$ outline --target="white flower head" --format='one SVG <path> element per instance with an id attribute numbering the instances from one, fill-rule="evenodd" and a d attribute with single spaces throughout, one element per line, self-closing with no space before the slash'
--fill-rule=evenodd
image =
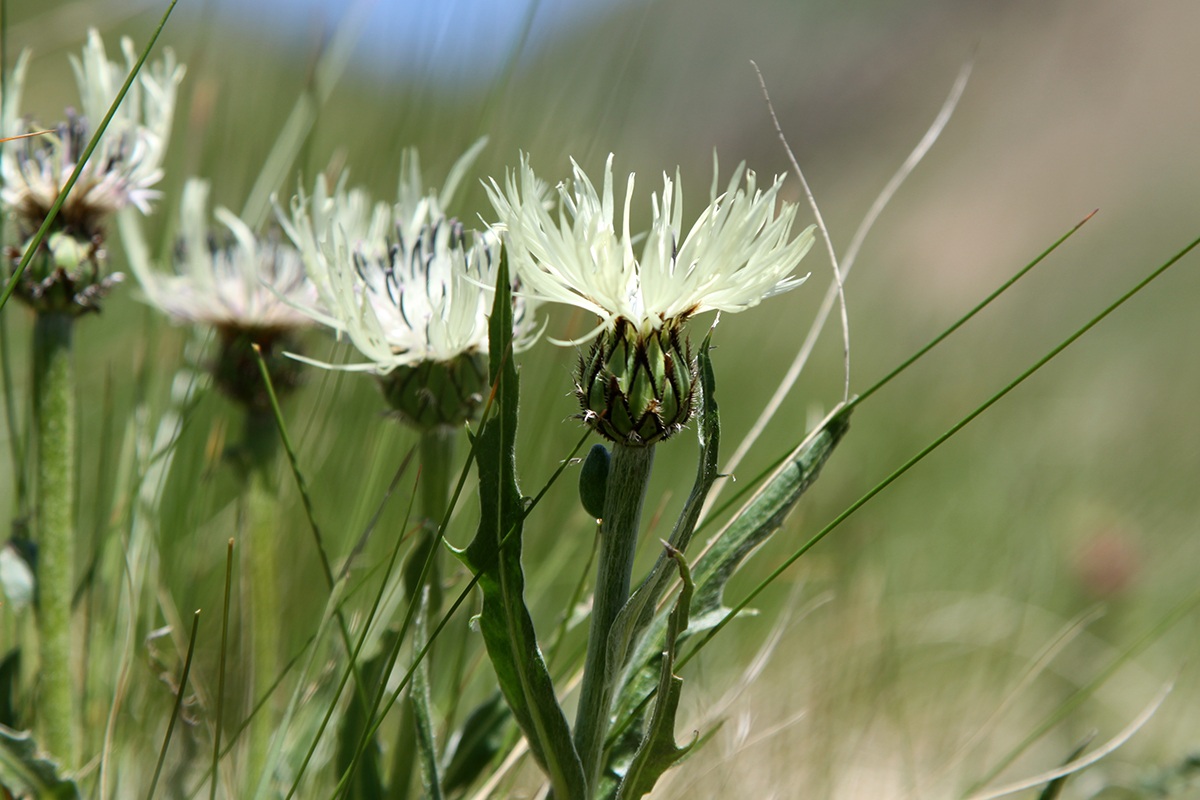
<path id="1" fill-rule="evenodd" d="M 145 65 L 111 120 L 99 144 L 90 157 L 60 213 L 62 226 L 85 238 L 98 234 L 102 222 L 111 214 L 129 205 L 146 214 L 159 193 L 152 188 L 162 179 L 162 162 L 172 123 L 177 87 L 185 71 L 168 47 L 162 59 Z M 108 60 L 99 32 L 91 29 L 81 57 L 70 58 L 81 98 L 81 114 L 69 109 L 66 121 L 58 125 L 53 133 L 7 145 L 0 160 L 0 201 L 16 213 L 26 228 L 38 227 L 76 166 L 96 126 L 103 119 L 138 58 L 130 38 L 121 41 L 124 64 Z M 14 113 L 5 115 L 6 136 L 37 130 L 38 126 L 16 121 Z M 6 97 L 6 108 L 16 109 L 24 70 L 14 71 L 12 106 Z"/>
<path id="2" fill-rule="evenodd" d="M 317 294 L 305 271 L 299 251 L 277 237 L 256 235 L 243 221 L 226 208 L 218 207 L 213 214 L 226 231 L 215 233 L 211 230 L 208 203 L 210 187 L 206 180 L 190 179 L 183 190 L 173 275 L 150 269 L 137 246 L 131 249 L 140 254 L 130 259 L 148 301 L 175 319 L 219 328 L 264 332 L 280 332 L 312 325 L 311 317 L 297 310 L 297 306 L 314 306 Z"/>
<path id="3" fill-rule="evenodd" d="M 739 164 L 723 193 L 718 193 L 716 158 L 709 203 L 686 233 L 683 228 L 682 186 L 677 172 L 674 181 L 664 173 L 662 195 L 652 194 L 652 220 L 645 238 L 634 236 L 630 226 L 630 207 L 634 189 L 634 174 L 628 176 L 619 230 L 614 199 L 612 154 L 606 163 L 601 192 L 572 159 L 574 182 L 560 184 L 557 222 L 542 200 L 537 179 L 523 154 L 519 170 L 508 175 L 503 188 L 493 180 L 487 189 L 508 241 L 510 259 L 526 293 L 540 299 L 572 305 L 595 313 L 602 322 L 584 341 L 624 320 L 643 335 L 678 325 L 692 315 L 712 310 L 738 312 L 756 305 L 763 299 L 796 287 L 808 277 L 793 277 L 793 271 L 815 239 L 811 226 L 793 239 L 791 233 L 798 207 L 784 202 L 777 212 L 782 176 L 764 190 L 758 188 L 754 172 Z M 640 253 L 635 253 L 635 241 L 640 238 Z"/>
<path id="4" fill-rule="evenodd" d="M 306 310 L 316 320 L 347 336 L 368 361 L 341 368 L 387 374 L 398 367 L 411 367 L 426 362 L 450 362 L 461 355 L 485 353 L 500 250 L 500 238 L 493 233 L 471 234 L 445 212 L 466 172 L 485 142 L 481 140 L 455 163 L 441 191 L 426 190 L 422 184 L 417 153 L 411 149 L 404 154 L 396 204 L 373 203 L 362 189 L 347 189 L 345 175 L 331 190 L 325 178 L 318 178 L 312 195 L 293 198 L 289 216 L 279 212 L 285 230 L 299 248 L 324 308 Z M 526 346 L 533 338 L 527 305 L 519 300 L 514 311 L 517 347 Z"/>

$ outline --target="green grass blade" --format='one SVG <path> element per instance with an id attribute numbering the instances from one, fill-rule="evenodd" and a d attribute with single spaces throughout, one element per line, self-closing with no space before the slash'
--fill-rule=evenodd
<path id="1" fill-rule="evenodd" d="M 354 667 L 367 641 L 373 622 L 377 617 L 392 576 L 395 572 L 401 546 L 407 537 L 397 537 L 371 607 L 363 624 L 362 631 L 323 718 L 296 773 L 291 787 L 286 797 L 291 798 L 296 794 L 306 770 L 316 751 L 323 735 L 335 714 L 341 694 L 354 671 Z M 363 535 L 364 539 L 379 519 L 383 506 L 394 491 L 403 474 L 407 472 L 413 454 L 411 450 L 397 470 L 379 507 Z M 361 753 L 375 733 L 370 724 L 369 714 L 363 726 L 369 733 L 365 732 L 355 753 Z M 402 529 L 407 529 L 417 489 L 414 485 Z M 407 628 L 403 626 L 396 638 L 402 642 Z M 348 769 L 354 769 L 354 759 L 350 760 Z M 360 695 L 356 695 L 353 702 L 360 703 Z M 393 662 L 389 660 L 388 673 Z"/>
<path id="2" fill-rule="evenodd" d="M 339 598 L 334 604 L 334 617 L 346 654 L 354 653 L 355 649 L 352 644 L 347 624 L 340 608 L 340 588 L 344 586 L 344 581 L 335 578 L 330 559 L 324 545 L 324 539 L 316 519 L 315 508 L 294 447 L 287 429 L 273 384 L 259 345 L 252 344 L 255 353 L 279 433 L 301 500 L 318 555 L 331 600 Z M 351 667 L 354 671 L 356 691 L 361 692 L 365 701 L 366 694 L 355 664 L 351 659 Z"/>
<path id="3" fill-rule="evenodd" d="M 298 651 L 282 666 L 271 685 L 267 689 L 257 700 L 246 716 L 233 732 L 228 736 L 225 744 L 220 753 L 220 758 L 224 758 L 236 745 L 241 736 L 249 727 L 252 719 L 258 714 L 285 679 L 292 671 L 300 661 L 301 657 L 310 649 L 319 637 L 315 633 L 310 635 Z M 190 798 L 197 796 L 212 774 L 212 767 L 210 763 L 209 770 L 202 774 L 186 796 Z"/>
<path id="4" fill-rule="evenodd" d="M 1182 259 L 1200 244 L 1200 237 L 1191 242 L 1127 291 L 1011 381 L 986 401 L 947 430 L 847 508 L 784 561 L 752 590 L 715 625 L 679 663 L 685 664 L 735 617 L 794 563 L 860 508 L 971 422 L 1052 360 L 1076 341 Z"/>
<path id="5" fill-rule="evenodd" d="M 1069 778 L 1073 773 L 1056 778 L 1049 782 L 1044 789 L 1038 796 L 1037 800 L 1058 800 Z M 1091 732 L 1064 760 L 1061 765 L 1068 765 L 1082 755 L 1095 737 L 1095 732 Z"/>
<path id="6" fill-rule="evenodd" d="M 960 328 L 999 297 L 1062 245 L 1084 225 L 1094 217 L 1098 210 L 1094 210 L 1009 278 L 981 301 L 939 334 L 862 393 L 848 402 L 850 406 L 858 405 L 887 384 Z"/>
<path id="7" fill-rule="evenodd" d="M 955 322 L 861 394 L 850 399 L 849 406 L 856 406 L 878 391 L 934 348 L 998 298 L 1069 239 L 1098 212 L 1093 211 L 984 298 Z M 696 528 L 699 532 L 741 502 L 746 495 L 753 491 L 790 456 L 791 450 L 780 455 L 758 474 L 712 512 L 704 514 L 704 518 Z"/>
<path id="8" fill-rule="evenodd" d="M 1161 638 L 1169 629 L 1192 613 L 1200 604 L 1200 592 L 1197 592 L 1171 610 L 1155 625 L 1116 657 L 1085 685 L 1080 687 L 1050 713 L 973 785 L 967 794 L 973 793 L 993 780 L 1031 746 L 1061 722 L 1088 699 L 1120 669 Z"/>
<path id="9" fill-rule="evenodd" d="M 375 735 L 364 736 L 364 731 L 370 730 L 372 708 L 354 696 L 340 717 L 336 745 L 335 767 L 338 773 L 349 776 L 343 796 L 356 800 L 382 800 L 385 796 L 383 783 L 382 750 Z M 383 684 L 388 673 L 389 655 L 396 643 L 402 639 L 397 631 L 383 638 L 384 651 L 363 662 L 361 673 L 371 685 Z M 331 712 L 335 706 L 337 697 L 331 701 Z M 362 640 L 367 638 L 365 625 Z"/>
<path id="10" fill-rule="evenodd" d="M 221 643 L 219 652 L 218 673 L 218 682 L 214 728 L 214 738 L 211 767 L 210 800 L 215 799 L 219 773 L 219 763 L 221 751 L 221 736 L 223 728 L 223 711 L 224 707 L 229 619 L 233 578 L 232 573 L 233 569 L 234 539 L 228 540 L 222 615 Z"/>
<path id="11" fill-rule="evenodd" d="M 169 744 L 183 703 L 183 699 L 187 686 L 194 654 L 200 615 L 200 609 L 193 614 L 193 622 L 184 664 L 179 680 L 175 701 L 150 785 L 146 797 L 150 800 L 154 796 L 157 784 L 161 774 Z M 221 729 L 218 723 L 217 730 Z"/>

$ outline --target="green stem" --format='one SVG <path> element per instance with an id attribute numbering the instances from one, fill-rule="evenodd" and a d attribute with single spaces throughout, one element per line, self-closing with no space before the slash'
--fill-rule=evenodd
<path id="1" fill-rule="evenodd" d="M 452 481 L 456 475 L 453 462 L 458 430 L 447 426 L 437 426 L 422 433 L 420 440 L 420 474 L 419 489 L 421 518 L 419 538 L 408 558 L 405 570 L 406 595 L 410 602 L 418 602 L 421 586 L 428 585 L 430 589 L 429 613 L 434 614 L 441 604 L 441 577 L 435 550 L 438 546 L 437 531 L 447 511 Z M 400 724 L 389 777 L 389 797 L 400 800 L 408 797 L 412 786 L 417 745 L 416 716 L 411 699 L 406 698 L 402 705 Z M 422 580 L 421 574 L 428 560 L 430 564 Z M 431 650 L 424 656 L 428 660 L 433 656 Z"/>
<path id="2" fill-rule="evenodd" d="M 34 328 L 33 388 L 38 463 L 37 472 L 38 613 L 41 648 L 40 698 L 39 713 L 42 745 L 71 769 L 77 764 L 77 719 L 72 681 L 71 610 L 74 557 L 74 501 L 76 481 L 75 425 L 76 417 L 72 341 L 74 318 L 66 314 L 39 313 Z"/>
<path id="3" fill-rule="evenodd" d="M 271 691 L 278 672 L 280 645 L 280 613 L 278 557 L 275 520 L 278 512 L 273 465 L 279 442 L 273 419 L 269 413 L 247 410 L 245 414 L 243 436 L 239 453 L 245 488 L 242 498 L 244 515 L 242 550 L 244 561 L 243 580 L 248 581 L 251 616 L 252 653 L 251 708 Z M 266 763 L 275 722 L 271 702 L 263 702 L 251 721 L 249 729 L 249 750 L 247 774 L 256 780 Z"/>
<path id="4" fill-rule="evenodd" d="M 420 597 L 420 588 L 427 584 L 431 588 L 430 609 L 435 610 L 440 607 L 440 574 L 435 549 L 438 545 L 437 534 L 448 507 L 451 482 L 454 476 L 453 463 L 457 429 L 439 426 L 420 434 L 420 477 L 419 481 L 421 524 L 418 540 L 407 560 L 405 578 L 406 597 L 410 600 Z"/>
<path id="5" fill-rule="evenodd" d="M 421 496 L 421 513 L 436 528 L 441 522 L 447 510 L 452 482 L 457 475 L 454 462 L 454 456 L 459 433 L 457 429 L 445 426 L 438 426 L 422 434 L 420 442 Z"/>
<path id="6" fill-rule="evenodd" d="M 597 792 L 602 765 L 603 746 L 610 723 L 611 697 L 613 682 L 621 665 L 607 663 L 609 636 L 614 621 L 629 597 L 641 512 L 653 464 L 654 446 L 634 447 L 614 443 L 606 490 L 603 519 L 600 528 L 600 550 L 587 650 L 574 736 L 591 796 Z"/>

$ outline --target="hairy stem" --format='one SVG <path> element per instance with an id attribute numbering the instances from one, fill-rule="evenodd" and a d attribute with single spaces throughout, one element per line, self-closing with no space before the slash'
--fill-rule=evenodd
<path id="1" fill-rule="evenodd" d="M 654 446 L 634 447 L 614 443 L 604 503 L 604 515 L 600 528 L 600 545 L 597 574 L 584 671 L 574 737 L 588 783 L 589 793 L 594 796 L 602 767 L 603 745 L 609 728 L 612 686 L 621 665 L 608 663 L 610 630 L 619 612 L 628 600 L 642 508 L 653 463 Z"/>
<path id="2" fill-rule="evenodd" d="M 76 461 L 75 444 L 76 403 L 72 348 L 73 318 L 67 314 L 39 313 L 34 328 L 33 386 L 38 465 L 37 469 L 38 621 L 41 646 L 40 697 L 38 712 L 43 746 L 71 769 L 77 764 L 78 748 L 72 661 L 71 610 L 74 562 Z"/>

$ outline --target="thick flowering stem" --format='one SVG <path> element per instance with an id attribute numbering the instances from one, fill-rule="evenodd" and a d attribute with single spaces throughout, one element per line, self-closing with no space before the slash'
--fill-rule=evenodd
<path id="1" fill-rule="evenodd" d="M 245 489 L 240 499 L 242 515 L 244 574 L 249 596 L 253 660 L 251 685 L 251 705 L 258 703 L 271 689 L 279 670 L 280 636 L 279 556 L 277 542 L 278 488 L 273 467 L 279 441 L 274 419 L 270 413 L 246 408 L 242 443 L 237 452 Z M 266 761 L 275 722 L 271 703 L 266 703 L 254 717 L 249 730 L 248 775 L 259 776 Z"/>
<path id="2" fill-rule="evenodd" d="M 38 617 L 41 653 L 39 718 L 42 746 L 72 769 L 77 761 L 77 713 L 73 685 L 71 618 L 74 561 L 76 460 L 75 445 L 75 386 L 72 353 L 73 317 L 66 313 L 44 313 L 37 315 L 34 332 L 33 385 L 38 464 L 37 471 Z"/>
<path id="3" fill-rule="evenodd" d="M 653 463 L 654 447 L 614 444 L 607 482 L 603 518 L 600 528 L 600 548 L 588 643 L 574 738 L 591 794 L 596 792 L 602 767 L 604 742 L 609 728 L 613 684 L 621 665 L 608 662 L 609 639 L 612 626 L 619 612 L 628 600 L 642 508 Z"/>
<path id="4" fill-rule="evenodd" d="M 420 440 L 420 475 L 419 486 L 422 520 L 417 542 L 408 559 L 405 571 L 406 596 L 409 602 L 419 602 L 424 585 L 430 587 L 429 604 L 421 613 L 434 613 L 440 604 L 440 572 L 435 550 L 438 545 L 437 532 L 447 510 L 453 474 L 453 462 L 458 429 L 445 425 L 436 425 L 423 431 Z M 403 702 L 397 741 L 392 759 L 389 784 L 389 796 L 400 800 L 409 796 L 412 785 L 417 743 L 416 715 L 411 696 Z M 432 552 L 433 556 L 422 582 L 421 573 Z M 428 662 L 433 656 L 432 647 L 425 657 Z"/>
<path id="5" fill-rule="evenodd" d="M 430 608 L 437 609 L 440 601 L 440 575 L 436 553 L 433 557 L 423 581 L 420 580 L 422 570 L 437 544 L 437 532 L 446 512 L 450 493 L 457 429 L 446 426 L 437 426 L 422 432 L 420 440 L 420 494 L 422 525 L 418 541 L 411 553 L 406 571 L 406 591 L 410 599 L 420 597 L 421 586 L 428 585 L 431 590 Z"/>

